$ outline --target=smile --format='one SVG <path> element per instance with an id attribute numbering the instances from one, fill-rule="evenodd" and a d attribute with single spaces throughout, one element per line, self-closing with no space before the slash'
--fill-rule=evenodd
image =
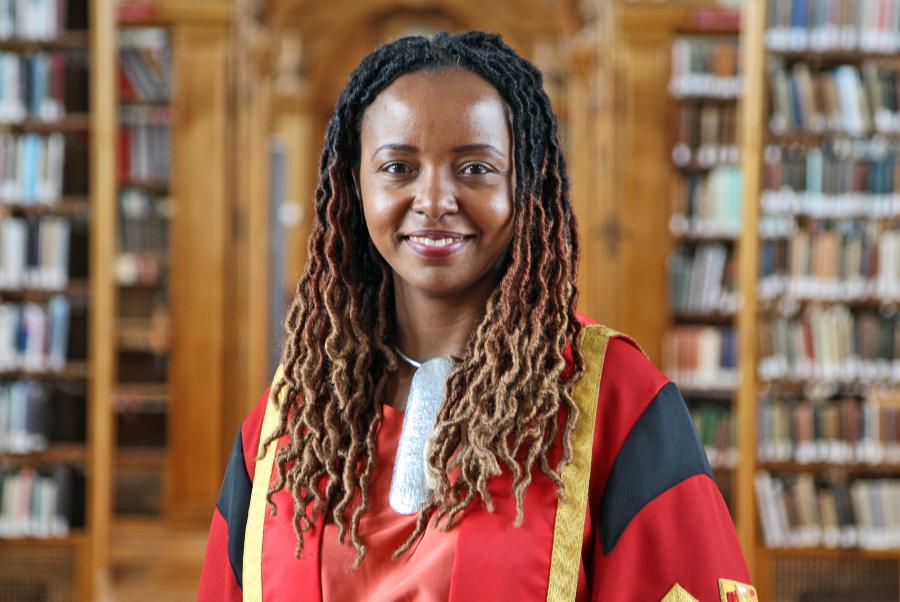
<path id="1" fill-rule="evenodd" d="M 457 233 L 437 232 L 420 232 L 403 237 L 403 241 L 418 255 L 429 258 L 439 258 L 451 256 L 461 251 L 472 237 Z"/>

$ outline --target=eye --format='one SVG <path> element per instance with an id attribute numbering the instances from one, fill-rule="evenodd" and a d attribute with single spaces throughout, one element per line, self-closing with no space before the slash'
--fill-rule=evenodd
<path id="1" fill-rule="evenodd" d="M 392 162 L 385 165 L 381 168 L 381 171 L 391 174 L 398 175 L 412 173 L 413 170 L 407 165 L 401 162 Z"/>
<path id="2" fill-rule="evenodd" d="M 494 170 L 486 165 L 482 163 L 470 163 L 463 167 L 461 171 L 465 175 L 485 175 L 492 172 Z"/>

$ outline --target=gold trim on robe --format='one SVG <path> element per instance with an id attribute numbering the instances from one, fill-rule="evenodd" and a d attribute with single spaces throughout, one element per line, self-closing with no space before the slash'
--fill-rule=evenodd
<path id="1" fill-rule="evenodd" d="M 266 496 L 270 482 L 277 446 L 275 440 L 266 449 L 265 442 L 277 428 L 279 421 L 279 408 L 286 390 L 282 389 L 282 397 L 276 404 L 273 398 L 276 385 L 283 377 L 283 368 L 279 366 L 273 379 L 262 425 L 249 506 L 244 539 L 242 584 L 243 600 L 251 602 L 262 602 L 262 555 L 266 502 Z M 264 450 L 266 455 L 260 457 Z"/>
<path id="2" fill-rule="evenodd" d="M 564 486 L 564 499 L 558 502 L 556 514 L 547 598 L 547 602 L 569 602 L 575 600 L 581 557 L 583 533 L 586 514 L 596 416 L 600 382 L 607 345 L 610 337 L 619 333 L 600 324 L 584 327 L 581 348 L 584 359 L 584 373 L 572 388 L 572 398 L 580 413 L 573 434 L 573 455 L 571 463 L 564 467 L 561 476 Z"/>

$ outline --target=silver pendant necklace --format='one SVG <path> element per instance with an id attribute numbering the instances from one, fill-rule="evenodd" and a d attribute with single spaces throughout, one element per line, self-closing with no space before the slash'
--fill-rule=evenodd
<path id="1" fill-rule="evenodd" d="M 418 363 L 394 346 L 396 353 L 407 363 L 415 369 L 410 388 L 394 465 L 388 503 L 399 514 L 414 514 L 422 508 L 430 496 L 434 486 L 434 476 L 429 473 L 426 460 L 428 445 L 434 429 L 435 419 L 444 401 L 446 381 L 455 366 L 449 358 L 439 357 Z"/>
<path id="2" fill-rule="evenodd" d="M 414 368 L 417 369 L 422 366 L 422 362 L 418 362 L 414 360 L 400 350 L 397 346 L 393 346 L 394 351 L 408 364 Z"/>

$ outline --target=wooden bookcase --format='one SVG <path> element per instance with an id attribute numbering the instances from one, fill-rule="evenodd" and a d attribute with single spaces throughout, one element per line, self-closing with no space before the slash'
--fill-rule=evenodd
<path id="1" fill-rule="evenodd" d="M 808 63 L 813 73 L 843 65 L 857 66 L 874 57 L 897 66 L 897 57 L 857 51 L 817 52 L 806 50 L 787 52 L 769 50 L 766 43 L 768 17 L 766 9 L 783 3 L 748 2 L 743 5 L 742 53 L 745 87 L 741 125 L 741 164 L 743 172 L 743 227 L 740 240 L 739 279 L 743 300 L 738 319 L 741 335 L 741 383 L 738 394 L 741 461 L 737 470 L 738 490 L 737 510 L 740 534 L 761 600 L 789 599 L 817 581 L 836 588 L 854 584 L 855 590 L 841 590 L 855 599 L 895 599 L 900 561 L 900 548 L 878 549 L 828 547 L 824 545 L 768 548 L 765 544 L 754 480 L 762 472 L 793 475 L 834 475 L 838 481 L 868 476 L 900 479 L 900 464 L 855 461 L 851 464 L 797 461 L 796 456 L 784 462 L 760 462 L 757 436 L 763 427 L 758 418 L 763 399 L 787 395 L 789 404 L 812 399 L 826 405 L 835 396 L 851 397 L 872 384 L 865 379 L 825 378 L 818 376 L 799 378 L 770 377 L 760 373 L 767 319 L 781 311 L 804 318 L 803 312 L 830 308 L 847 309 L 856 321 L 860 311 L 896 312 L 896 299 L 870 299 L 860 303 L 827 298 L 817 301 L 802 298 L 783 309 L 759 296 L 762 244 L 757 226 L 767 214 L 762 204 L 767 156 L 775 165 L 796 151 L 824 148 L 834 139 L 870 139 L 872 132 L 811 134 L 807 132 L 773 135 L 770 119 L 773 110 L 769 72 L 782 60 L 789 68 L 796 63 Z M 815 219 L 800 212 L 796 218 L 800 232 L 834 229 L 838 218 Z M 891 221 L 896 229 L 896 212 L 884 218 L 861 218 Z M 885 385 L 896 396 L 899 387 L 895 381 Z M 835 575 L 855 575 L 843 583 Z M 896 143 L 896 134 L 881 136 Z M 877 589 L 885 598 L 874 597 Z"/>
<path id="2" fill-rule="evenodd" d="M 835 575 L 856 575 L 873 589 L 894 587 L 900 568 L 900 549 L 835 549 L 822 546 L 766 549 L 754 482 L 759 470 L 788 474 L 817 474 L 836 471 L 853 479 L 865 476 L 899 478 L 900 466 L 888 462 L 841 464 L 814 462 L 760 462 L 757 442 L 759 409 L 775 385 L 790 385 L 798 398 L 813 379 L 768 382 L 760 377 L 761 354 L 760 337 L 766 333 L 764 320 L 771 306 L 756 295 L 760 283 L 761 251 L 771 239 L 789 235 L 760 207 L 767 144 L 826 145 L 830 135 L 802 133 L 776 137 L 769 132 L 769 60 L 773 53 L 766 50 L 766 2 L 743 2 L 740 32 L 740 55 L 743 89 L 740 101 L 738 137 L 742 178 L 741 228 L 737 240 L 737 287 L 741 300 L 734 322 L 738 333 L 739 383 L 731 405 L 738 424 L 738 462 L 733 471 L 731 508 L 752 575 L 762 600 L 797 600 L 803 583 L 836 584 Z M 657 171 L 673 172 L 669 137 L 664 148 L 658 148 L 659 131 L 671 131 L 670 122 L 677 104 L 670 102 L 665 108 L 658 99 L 666 94 L 671 55 L 660 56 L 679 35 L 696 33 L 691 25 L 695 12 L 710 9 L 708 3 L 660 4 L 638 3 L 611 6 L 605 15 L 603 46 L 597 51 L 616 101 L 602 111 L 609 126 L 595 132 L 610 182 L 596 189 L 603 203 L 610 185 L 614 198 L 628 198 L 629 209 L 621 211 L 627 236 L 638 236 L 632 217 L 643 214 L 642 229 L 660 228 L 660 220 L 639 208 L 654 199 L 658 208 L 665 201 Z M 818 54 L 808 52 L 776 53 L 789 63 L 807 60 L 813 71 L 841 64 L 860 65 L 867 57 L 896 66 L 896 55 L 843 51 Z M 852 311 L 895 311 L 896 301 L 870 299 L 851 303 L 829 302 L 831 306 L 850 307 Z M 662 266 L 665 261 L 651 247 L 644 261 Z M 656 280 L 655 266 L 641 272 L 647 280 Z M 619 327 L 628 331 L 627 316 L 616 310 L 621 320 Z M 660 112 L 666 115 L 665 130 L 657 125 Z M 652 284 L 648 284 L 644 299 L 654 299 Z M 602 153 L 608 146 L 618 150 L 612 158 Z M 723 315 L 715 321 L 731 324 L 731 319 Z M 659 313 L 669 319 L 668 308 L 659 308 Z M 897 214 L 887 217 L 896 228 Z M 885 137 L 896 143 L 896 132 Z M 575 111 L 572 119 L 580 119 L 581 111 Z M 657 328 L 648 321 L 644 330 Z M 802 300 L 801 308 L 813 304 Z"/>
<path id="3" fill-rule="evenodd" d="M 740 230 L 739 199 L 734 186 L 715 184 L 732 182 L 740 175 L 737 163 L 736 117 L 740 98 L 737 52 L 740 14 L 735 11 L 703 9 L 687 14 L 682 25 L 677 26 L 672 48 L 673 72 L 669 83 L 675 138 L 671 147 L 673 177 L 671 231 L 673 246 L 668 262 L 669 271 L 670 325 L 662 367 L 678 386 L 690 409 L 706 447 L 717 483 L 734 516 L 735 468 L 738 462 L 734 404 L 737 389 L 736 336 L 737 284 L 733 276 Z M 703 339 L 712 339 L 717 345 L 719 358 L 730 357 L 728 365 L 705 366 L 695 357 Z M 684 72 L 675 72 L 676 53 L 683 66 Z"/>
<path id="4" fill-rule="evenodd" d="M 0 42 L 1 51 L 28 56 L 40 52 L 63 52 L 67 66 L 83 65 L 84 76 L 72 81 L 66 74 L 66 115 L 59 120 L 43 122 L 29 119 L 2 128 L 12 132 L 63 133 L 67 136 L 61 199 L 51 205 L 14 203 L 6 207 L 7 212 L 41 219 L 49 214 L 63 216 L 84 233 L 70 238 L 69 282 L 59 293 L 81 309 L 70 318 L 67 357 L 64 369 L 19 370 L 3 373 L 4 381 L 34 379 L 75 392 L 82 404 L 74 409 L 73 421 L 83 424 L 81 439 L 57 443 L 51 438 L 45 450 L 24 454 L 0 453 L 0 465 L 22 467 L 72 466 L 83 479 L 83 486 L 75 489 L 70 503 L 83 509 L 66 536 L 45 538 L 17 537 L 0 539 L 0 597 L 35 596 L 51 600 L 90 599 L 107 587 L 106 563 L 108 554 L 111 438 L 112 427 L 109 412 L 113 364 L 112 341 L 114 306 L 112 271 L 115 220 L 113 180 L 108 177 L 114 164 L 115 128 L 113 97 L 109 92 L 113 85 L 113 12 L 110 0 L 94 0 L 68 3 L 68 26 L 61 35 L 39 41 L 14 38 Z M 3 301 L 44 303 L 51 295 L 48 291 L 24 289 L 1 294 Z M 50 413 L 57 414 L 62 410 L 57 392 L 50 397 Z"/>
<path id="5" fill-rule="evenodd" d="M 67 536 L 54 538 L 0 537 L 0 598 L 34 597 L 51 600 L 104 600 L 109 591 L 109 560 L 116 431 L 115 399 L 124 392 L 117 382 L 117 343 L 147 338 L 145 324 L 116 319 L 128 299 L 120 299 L 114 265 L 118 248 L 118 185 L 117 146 L 120 108 L 116 64 L 118 29 L 126 21 L 167 28 L 171 36 L 177 93 L 171 98 L 173 166 L 170 183 L 123 181 L 159 192 L 170 191 L 178 207 L 170 225 L 171 324 L 168 390 L 141 382 L 129 385 L 128 393 L 137 397 L 162 396 L 169 400 L 166 436 L 169 454 L 134 452 L 119 468 L 140 467 L 163 471 L 165 517 L 173 521 L 207 525 L 221 481 L 227 447 L 233 432 L 223 416 L 226 364 L 224 340 L 229 327 L 225 317 L 229 218 L 233 212 L 228 125 L 231 74 L 229 60 L 233 8 L 229 2 L 145 2 L 123 6 L 110 0 L 70 0 L 70 6 L 85 6 L 80 27 L 48 40 L 0 40 L 0 51 L 25 54 L 54 50 L 81 56 L 86 70 L 79 87 L 68 86 L 84 100 L 59 120 L 44 123 L 31 118 L 0 127 L 2 131 L 48 134 L 60 131 L 83 144 L 67 155 L 62 197 L 54 205 L 3 203 L 2 212 L 30 219 L 58 216 L 84 225 L 87 235 L 76 239 L 84 247 L 66 285 L 57 292 L 82 310 L 71 322 L 69 358 L 64 367 L 55 371 L 13 370 L 0 374 L 3 381 L 28 379 L 76 390 L 81 400 L 74 411 L 75 422 L 83 422 L 79 439 L 52 440 L 45 450 L 0 454 L 0 467 L 69 465 L 83 475 L 83 491 L 73 503 L 84 509 Z M 44 289 L 0 290 L 2 302 L 45 304 L 52 294 Z M 70 348 L 79 340 L 77 354 Z"/>

